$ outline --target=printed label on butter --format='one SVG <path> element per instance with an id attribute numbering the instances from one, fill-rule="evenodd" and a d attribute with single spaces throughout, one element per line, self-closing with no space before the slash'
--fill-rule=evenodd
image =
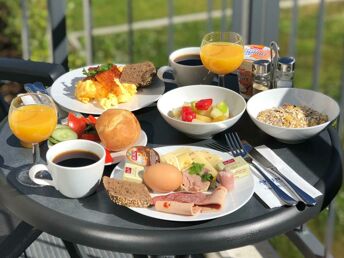
<path id="1" fill-rule="evenodd" d="M 142 174 L 144 170 L 144 167 L 142 166 L 126 162 L 124 167 L 123 180 L 139 183 L 142 183 L 143 179 L 142 178 Z"/>
<path id="2" fill-rule="evenodd" d="M 244 177 L 242 176 L 247 176 L 250 172 L 249 164 L 240 156 L 227 160 L 223 162 L 226 171 L 231 173 L 233 174 L 235 178 Z"/>

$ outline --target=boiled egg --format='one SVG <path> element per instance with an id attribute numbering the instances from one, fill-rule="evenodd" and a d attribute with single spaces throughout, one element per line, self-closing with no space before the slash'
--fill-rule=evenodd
<path id="1" fill-rule="evenodd" d="M 163 163 L 159 163 L 146 167 L 143 176 L 144 183 L 151 189 L 155 192 L 164 193 L 173 191 L 179 188 L 182 183 L 183 176 L 181 172 L 177 168 L 172 165 L 167 164 Z"/>

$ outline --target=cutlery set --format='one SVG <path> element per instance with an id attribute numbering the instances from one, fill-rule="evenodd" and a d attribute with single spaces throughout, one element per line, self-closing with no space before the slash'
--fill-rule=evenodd
<path id="1" fill-rule="evenodd" d="M 304 191 L 290 180 L 283 174 L 265 157 L 246 141 L 241 140 L 236 132 L 225 134 L 225 137 L 227 146 L 225 146 L 216 142 L 207 143 L 206 146 L 220 151 L 227 152 L 235 157 L 241 156 L 260 174 L 271 188 L 275 195 L 282 201 L 284 205 L 289 206 L 297 206 L 301 210 L 305 208 L 305 206 L 316 206 L 316 200 L 311 196 Z M 268 175 L 272 176 L 278 179 L 283 182 L 288 189 L 291 195 L 285 191 L 272 180 Z"/>

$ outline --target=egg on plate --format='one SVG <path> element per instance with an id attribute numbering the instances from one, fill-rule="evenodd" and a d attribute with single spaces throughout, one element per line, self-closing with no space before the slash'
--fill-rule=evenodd
<path id="1" fill-rule="evenodd" d="M 179 188 L 182 183 L 183 177 L 181 172 L 177 168 L 172 165 L 167 164 L 163 163 L 159 163 L 146 167 L 145 171 L 143 175 L 143 179 L 145 184 L 146 185 L 155 192 L 164 193 L 174 191 Z"/>

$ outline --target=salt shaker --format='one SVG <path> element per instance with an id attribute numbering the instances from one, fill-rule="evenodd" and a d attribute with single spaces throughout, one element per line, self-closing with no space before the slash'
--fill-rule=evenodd
<path id="1" fill-rule="evenodd" d="M 292 88 L 293 86 L 293 82 L 295 67 L 295 58 L 293 57 L 280 57 L 278 60 L 276 75 L 276 87 L 279 88 Z"/>
<path id="2" fill-rule="evenodd" d="M 267 60 L 258 60 L 253 62 L 252 70 L 253 74 L 253 95 L 271 88 L 271 62 Z"/>

